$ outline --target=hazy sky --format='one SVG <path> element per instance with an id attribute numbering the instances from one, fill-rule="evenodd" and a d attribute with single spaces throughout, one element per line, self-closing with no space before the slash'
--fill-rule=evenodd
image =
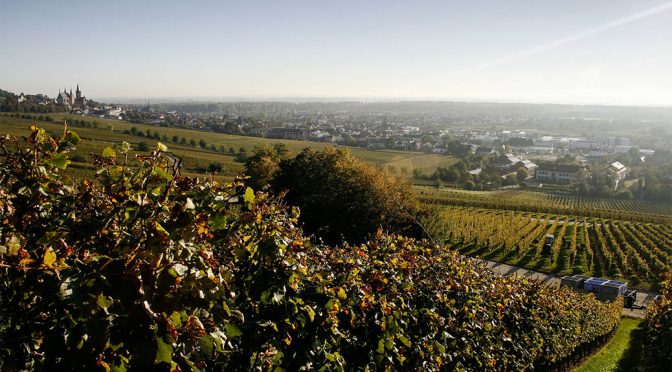
<path id="1" fill-rule="evenodd" d="M 414 1 L 347 1 L 343 0 L 267 1 L 108 1 L 58 1 L 0 0 L 0 88 L 16 92 L 57 94 L 59 87 L 74 87 L 77 81 L 88 98 L 117 97 L 233 96 L 238 97 L 321 97 L 390 98 L 672 105 L 672 2 L 619 0 Z"/>

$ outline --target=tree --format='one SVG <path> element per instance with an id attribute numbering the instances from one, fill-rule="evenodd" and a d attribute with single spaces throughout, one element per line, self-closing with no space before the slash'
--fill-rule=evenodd
<path id="1" fill-rule="evenodd" d="M 517 176 L 513 174 L 509 174 L 505 177 L 504 184 L 505 186 L 509 186 L 516 185 L 517 183 Z"/>
<path id="2" fill-rule="evenodd" d="M 199 146 L 203 149 L 205 149 L 207 147 L 207 143 L 202 139 L 200 139 L 199 142 Z"/>
<path id="3" fill-rule="evenodd" d="M 221 163 L 217 162 L 213 162 L 209 164 L 207 170 L 210 173 L 220 173 L 223 169 L 223 167 Z"/>
<path id="4" fill-rule="evenodd" d="M 245 174 L 250 177 L 249 184 L 256 189 L 260 189 L 267 186 L 279 168 L 279 163 L 287 157 L 288 151 L 285 144 L 277 143 L 272 146 L 264 145 L 255 146 L 253 154 L 245 160 Z"/>
<path id="5" fill-rule="evenodd" d="M 195 147 L 196 147 L 196 143 L 197 144 L 195 140 L 194 139 L 190 139 L 189 142 L 190 146 Z"/>
<path id="6" fill-rule="evenodd" d="M 174 143 L 178 143 L 179 141 L 179 137 L 177 135 L 173 135 L 172 138 L 172 142 Z"/>
<path id="7" fill-rule="evenodd" d="M 396 232 L 419 236 L 422 229 L 414 222 L 421 211 L 409 185 L 398 178 L 392 177 L 375 167 L 358 160 L 345 149 L 328 148 L 319 152 L 309 149 L 304 150 L 294 158 L 289 158 L 280 162 L 278 171 L 271 183 L 273 190 L 277 193 L 286 191 L 286 201 L 300 208 L 305 230 L 328 242 L 339 242 L 343 240 L 353 243 L 362 242 L 379 228 Z"/>
<path id="8" fill-rule="evenodd" d="M 149 149 L 149 147 L 147 143 L 145 142 L 139 142 L 137 146 L 137 150 L 140 151 L 148 151 Z"/>
<path id="9" fill-rule="evenodd" d="M 239 153 L 236 155 L 235 160 L 237 162 L 241 163 L 245 163 L 248 157 L 247 152 L 245 148 L 241 147 Z"/>
<path id="10" fill-rule="evenodd" d="M 516 178 L 518 182 L 522 182 L 526 180 L 529 175 L 529 173 L 526 168 L 521 167 L 521 168 L 518 169 L 516 173 Z"/>

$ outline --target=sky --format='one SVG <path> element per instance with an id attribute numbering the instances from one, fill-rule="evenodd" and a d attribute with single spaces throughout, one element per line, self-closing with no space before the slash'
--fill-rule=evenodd
<path id="1" fill-rule="evenodd" d="M 78 82 L 84 94 L 91 99 L 118 97 L 229 97 L 247 99 L 309 98 L 386 100 L 390 99 L 525 102 L 672 106 L 672 1 L 592 0 L 395 1 L 305 0 L 173 1 L 80 0 L 63 1 L 0 0 L 0 88 L 18 93 L 57 95 L 59 88 L 74 88 Z"/>

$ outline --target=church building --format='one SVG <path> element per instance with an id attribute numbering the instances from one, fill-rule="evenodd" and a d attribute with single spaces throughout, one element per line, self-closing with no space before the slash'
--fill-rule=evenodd
<path id="1" fill-rule="evenodd" d="M 58 95 L 56 98 L 56 103 L 60 105 L 66 105 L 74 109 L 80 109 L 82 110 L 88 107 L 87 106 L 88 102 L 85 96 L 82 96 L 81 91 L 77 83 L 77 87 L 74 97 L 71 88 L 69 94 L 65 88 L 63 91 L 59 91 Z"/>

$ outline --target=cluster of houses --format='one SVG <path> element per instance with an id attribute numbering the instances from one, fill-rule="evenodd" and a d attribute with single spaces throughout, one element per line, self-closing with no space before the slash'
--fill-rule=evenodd
<path id="1" fill-rule="evenodd" d="M 516 176 L 520 169 L 525 169 L 528 181 L 533 180 L 541 184 L 545 183 L 560 184 L 576 184 L 585 180 L 590 176 L 588 167 L 583 164 L 566 164 L 554 162 L 539 162 L 539 165 L 533 161 L 511 153 L 504 153 L 496 158 L 496 160 L 490 165 L 495 169 L 499 171 L 503 180 L 512 175 Z M 593 171 L 602 173 L 612 180 L 615 190 L 626 178 L 630 169 L 616 160 L 607 165 Z M 468 171 L 473 176 L 478 176 L 483 172 L 483 168 L 477 168 Z M 493 151 L 490 148 L 480 147 L 478 148 L 481 152 L 488 151 Z"/>

